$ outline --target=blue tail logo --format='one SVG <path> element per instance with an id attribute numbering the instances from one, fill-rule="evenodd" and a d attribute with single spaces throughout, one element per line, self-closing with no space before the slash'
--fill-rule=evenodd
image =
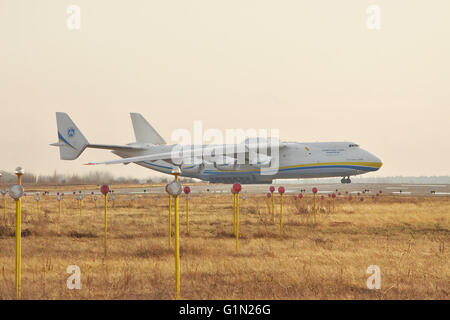
<path id="1" fill-rule="evenodd" d="M 75 129 L 73 128 L 69 128 L 67 132 L 68 137 L 71 138 L 75 135 Z"/>

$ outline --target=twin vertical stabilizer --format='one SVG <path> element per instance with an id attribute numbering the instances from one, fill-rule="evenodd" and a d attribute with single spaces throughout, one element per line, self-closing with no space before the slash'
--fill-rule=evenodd
<path id="1" fill-rule="evenodd" d="M 86 147 L 89 143 L 82 133 L 71 119 L 66 113 L 58 112 L 57 111 L 56 116 L 58 132 L 58 143 L 52 145 L 59 147 L 60 151 L 60 160 L 73 160 L 78 158 L 80 154 L 84 151 Z"/>
<path id="2" fill-rule="evenodd" d="M 87 147 L 91 148 L 128 151 L 132 150 L 144 150 L 146 147 L 139 146 L 127 145 L 123 146 L 111 145 L 90 144 L 83 134 L 69 116 L 65 113 L 61 112 L 57 112 L 56 115 L 58 134 L 58 142 L 50 145 L 59 147 L 61 160 L 76 160 Z M 141 114 L 135 113 L 130 113 L 137 144 L 151 144 L 156 145 L 167 144 L 164 140 L 150 124 L 145 119 Z"/>
<path id="3" fill-rule="evenodd" d="M 136 139 L 136 142 L 141 143 L 148 143 L 156 145 L 166 144 L 165 140 L 161 137 L 157 131 L 153 128 L 141 114 L 137 113 L 130 113 Z"/>

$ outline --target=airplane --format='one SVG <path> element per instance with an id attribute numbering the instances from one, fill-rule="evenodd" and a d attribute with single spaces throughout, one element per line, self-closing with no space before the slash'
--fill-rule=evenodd
<path id="1" fill-rule="evenodd" d="M 180 176 L 198 179 L 215 183 L 269 184 L 276 179 L 290 179 L 342 177 L 341 183 L 351 183 L 350 177 L 376 171 L 381 168 L 382 162 L 378 157 L 363 149 L 357 144 L 353 142 L 281 142 L 271 139 L 249 138 L 239 144 L 231 145 L 188 145 L 182 147 L 192 153 L 181 153 L 179 145 L 167 145 L 165 141 L 140 113 L 130 113 L 136 141 L 125 145 L 91 144 L 68 115 L 62 112 L 56 112 L 58 136 L 58 142 L 50 145 L 59 147 L 61 160 L 75 160 L 88 148 L 109 150 L 122 159 L 91 163 L 87 165 L 114 164 L 126 164 L 133 163 L 162 173 L 171 174 L 177 166 L 181 171 Z M 264 152 L 263 148 L 270 149 Z"/>

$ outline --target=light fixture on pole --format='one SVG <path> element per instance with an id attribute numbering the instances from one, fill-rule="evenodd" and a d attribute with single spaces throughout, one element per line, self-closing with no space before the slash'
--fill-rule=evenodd
<path id="1" fill-rule="evenodd" d="M 3 190 L 2 188 L 1 193 L 3 197 L 3 205 L 4 215 L 4 219 L 6 219 L 6 196 L 7 192 L 4 188 Z"/>
<path id="2" fill-rule="evenodd" d="M 272 219 L 273 224 L 274 222 L 274 199 L 273 194 L 275 190 L 275 187 L 274 186 L 270 186 L 269 191 L 270 189 L 271 197 L 271 203 Z"/>
<path id="3" fill-rule="evenodd" d="M 107 196 L 109 192 L 109 186 L 107 185 L 102 185 L 100 189 L 101 192 L 104 196 L 104 254 L 106 257 L 107 253 L 107 204 L 108 198 Z"/>
<path id="4" fill-rule="evenodd" d="M 169 248 L 171 248 L 171 241 L 172 227 L 171 214 L 172 202 L 172 198 L 168 190 L 168 183 L 165 187 L 165 190 L 168 194 L 168 201 L 169 199 L 168 206 L 168 234 Z M 157 200 L 156 198 L 155 200 Z"/>
<path id="5" fill-rule="evenodd" d="M 278 189 L 278 191 L 280 195 L 280 236 L 282 233 L 282 219 L 283 203 L 283 195 L 285 192 L 285 188 L 282 186 L 281 185 Z"/>
<path id="6" fill-rule="evenodd" d="M 315 187 L 312 188 L 313 196 L 314 216 L 314 224 L 316 221 L 316 195 L 318 191 L 319 190 Z"/>
<path id="7" fill-rule="evenodd" d="M 169 194 L 174 197 L 175 207 L 175 248 L 174 252 L 175 256 L 175 276 L 176 298 L 179 299 L 180 297 L 180 258 L 179 253 L 180 249 L 179 240 L 179 216 L 178 207 L 179 201 L 178 197 L 182 191 L 182 187 L 178 180 L 178 176 L 182 173 L 181 172 L 180 168 L 176 167 L 172 170 L 172 174 L 174 175 L 175 179 L 174 181 L 168 184 L 167 189 Z"/>
<path id="8" fill-rule="evenodd" d="M 37 206 L 37 214 L 39 218 L 40 212 L 40 197 L 38 192 L 35 198 Z"/>
<path id="9" fill-rule="evenodd" d="M 14 184 L 16 185 L 11 186 L 9 192 L 10 196 L 15 200 L 16 204 L 16 262 L 15 266 L 16 268 L 16 298 L 20 300 L 21 278 L 21 202 L 20 200 L 24 193 L 24 189 L 22 185 L 18 184 Z"/>
<path id="10" fill-rule="evenodd" d="M 236 183 L 233 185 L 233 189 L 235 193 L 235 215 L 236 217 L 235 222 L 236 228 L 235 226 L 236 236 L 236 252 L 240 251 L 239 250 L 239 193 L 242 189 L 242 187 L 240 183 Z"/>
<path id="11" fill-rule="evenodd" d="M 59 212 L 59 220 L 61 217 L 62 208 L 61 204 L 62 196 L 58 194 L 56 198 L 58 202 Z"/>
<path id="12" fill-rule="evenodd" d="M 189 197 L 190 191 L 191 191 L 189 186 L 185 186 L 187 187 L 184 187 L 184 192 L 186 195 L 186 222 L 187 232 L 189 235 Z"/>
<path id="13" fill-rule="evenodd" d="M 22 185 L 22 176 L 23 176 L 25 172 L 23 168 L 19 166 L 15 169 L 15 173 L 18 178 L 18 184 L 21 185 Z"/>

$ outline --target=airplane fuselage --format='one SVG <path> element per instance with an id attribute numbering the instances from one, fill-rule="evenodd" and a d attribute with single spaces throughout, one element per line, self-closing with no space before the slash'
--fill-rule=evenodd
<path id="1" fill-rule="evenodd" d="M 193 178 L 220 183 L 232 183 L 238 181 L 242 183 L 271 183 L 273 179 L 315 178 L 334 177 L 348 177 L 376 171 L 383 165 L 379 158 L 351 142 L 320 142 L 310 143 L 286 142 L 284 147 L 279 149 L 279 167 L 275 174 L 269 175 L 262 174 L 260 169 L 248 164 L 243 164 L 231 169 L 225 169 L 213 163 L 206 163 L 200 166 L 187 166 L 182 169 L 181 176 Z M 163 173 L 170 174 L 175 165 L 166 160 L 135 162 L 139 165 Z M 175 145 L 158 146 L 156 151 L 154 146 L 149 146 L 148 151 L 128 152 L 112 151 L 117 155 L 123 158 L 141 156 L 158 152 L 169 152 Z"/>

